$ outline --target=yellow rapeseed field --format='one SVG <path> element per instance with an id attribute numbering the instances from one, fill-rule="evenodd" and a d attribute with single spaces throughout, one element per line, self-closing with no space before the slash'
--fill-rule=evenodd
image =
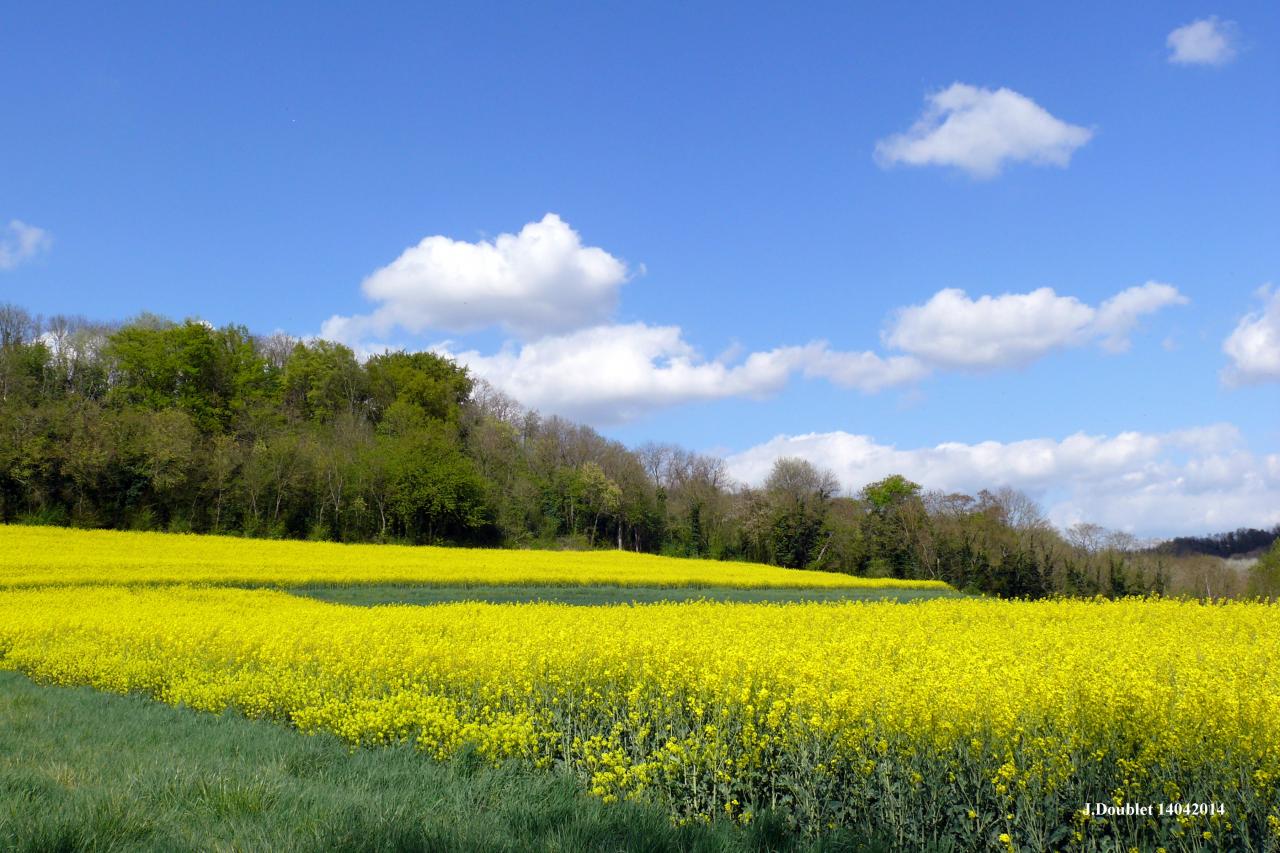
<path id="1" fill-rule="evenodd" d="M 350 608 L 265 590 L 172 586 L 0 590 L 0 668 L 20 670 L 41 681 L 147 694 L 169 703 L 288 721 L 305 732 L 332 731 L 356 745 L 409 741 L 435 757 L 472 747 L 485 757 L 571 767 L 603 798 L 655 798 L 682 821 L 724 817 L 745 822 L 771 808 L 809 832 L 837 825 L 888 832 L 905 849 L 948 838 L 959 848 L 1043 849 L 1276 849 L 1280 768 L 1280 606 L 1246 603 L 1211 604 L 1164 600 L 1018 602 L 942 598 L 922 603 L 760 604 L 693 603 L 581 608 L 550 604 Z M 1085 816 L 1083 806 L 1093 803 L 1222 804 L 1223 813 L 1129 821 Z M 234 553 L 235 542 L 220 540 L 209 547 Z"/>
<path id="2" fill-rule="evenodd" d="M 606 585 L 668 587 L 799 588 L 901 588 L 949 590 L 944 582 L 860 578 L 842 574 L 784 569 L 760 564 L 681 559 L 614 551 L 559 552 L 368 545 L 259 540 L 230 537 L 78 530 L 50 527 L 0 525 L 0 587 L 51 585 L 201 583 L 290 587 L 314 585 L 416 584 L 440 586 L 501 585 Z"/>

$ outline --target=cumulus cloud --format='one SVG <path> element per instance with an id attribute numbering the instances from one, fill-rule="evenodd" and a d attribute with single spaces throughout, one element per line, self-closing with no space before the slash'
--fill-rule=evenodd
<path id="1" fill-rule="evenodd" d="M 885 344 L 899 353 L 840 350 L 821 340 L 755 352 L 741 358 L 728 355 L 706 360 L 675 325 L 601 324 L 520 342 L 512 340 L 491 355 L 444 342 L 432 347 L 531 407 L 600 425 L 625 422 L 666 407 L 692 402 L 736 397 L 763 398 L 776 393 L 795 377 L 825 380 L 836 386 L 871 393 L 913 383 L 940 369 L 988 369 L 1027 363 L 1055 348 L 1097 340 L 1110 349 L 1124 349 L 1128 334 L 1141 317 L 1162 307 L 1186 301 L 1174 287 L 1153 282 L 1125 290 L 1094 307 L 1046 288 L 1028 293 L 971 299 L 960 290 L 943 290 L 922 305 L 902 309 L 885 332 Z M 356 342 L 357 351 L 368 355 L 388 347 Z"/>
<path id="2" fill-rule="evenodd" d="M 801 457 L 835 472 L 850 493 L 871 482 L 898 472 L 932 490 L 974 492 L 979 489 L 1006 486 L 1022 489 L 1045 503 L 1050 519 L 1063 528 L 1079 521 L 1090 521 L 1144 535 L 1165 535 L 1195 531 L 1209 532 L 1242 524 L 1265 527 L 1280 523 L 1280 454 L 1261 456 L 1249 452 L 1235 426 L 1222 424 L 1167 433 L 1126 432 L 1106 437 L 1079 433 L 1060 439 L 1042 438 L 1011 442 L 945 443 L 930 447 L 903 449 L 877 442 L 873 437 L 839 431 L 779 437 L 727 458 L 729 472 L 736 478 L 754 485 L 762 482 L 778 457 Z"/>
<path id="3" fill-rule="evenodd" d="M 1150 281 L 1142 285 L 1129 288 L 1104 301 L 1098 308 L 1091 326 L 1091 331 L 1102 338 L 1101 343 L 1103 347 L 1114 352 L 1126 351 L 1130 345 L 1129 334 L 1145 315 L 1154 313 L 1166 307 L 1188 304 L 1189 300 L 1172 285 Z"/>
<path id="4" fill-rule="evenodd" d="M 961 289 L 943 289 L 923 304 L 902 308 L 885 331 L 884 343 L 934 366 L 974 370 L 1027 364 L 1054 349 L 1100 340 L 1104 347 L 1117 352 L 1129 347 L 1128 335 L 1142 317 L 1170 305 L 1188 302 L 1172 285 L 1150 282 L 1124 290 L 1095 307 L 1045 287 L 1023 294 L 984 295 L 973 300 Z"/>
<path id="5" fill-rule="evenodd" d="M 627 264 L 600 248 L 584 246 L 579 234 L 553 212 L 525 226 L 516 234 L 504 233 L 492 240 L 468 242 L 437 235 L 427 237 L 364 280 L 361 290 L 377 307 L 371 314 L 331 317 L 323 326 L 321 336 L 353 344 L 371 337 L 385 337 L 398 328 L 415 334 L 429 329 L 451 332 L 466 332 L 496 326 L 525 339 L 582 328 L 606 320 L 615 309 L 621 287 L 628 277 Z"/>
<path id="6" fill-rule="evenodd" d="M 918 378 L 923 369 L 909 358 L 883 359 L 873 353 L 834 352 L 825 341 L 754 352 L 741 359 L 703 359 L 677 326 L 652 326 L 635 323 L 593 327 L 518 345 L 509 344 L 492 356 L 439 344 L 434 350 L 464 364 L 475 374 L 532 407 L 598 424 L 619 423 L 639 418 L 656 410 L 684 403 L 736 397 L 765 398 L 780 391 L 795 374 L 825 378 L 842 386 L 871 392 Z"/>
<path id="7" fill-rule="evenodd" d="M 427 238 L 363 281 L 364 294 L 379 305 L 368 315 L 330 317 L 319 336 L 346 343 L 363 357 L 395 347 L 406 335 L 428 331 L 463 332 L 498 326 L 510 335 L 498 352 L 484 353 L 447 342 L 434 347 L 529 406 L 599 424 L 625 422 L 657 409 L 693 401 L 771 395 L 797 375 L 870 394 L 918 381 L 937 369 L 987 368 L 1026 363 L 1055 348 L 1096 340 L 1113 349 L 1124 349 L 1129 331 L 1143 315 L 1185 300 L 1174 287 L 1153 282 L 1121 292 L 1096 308 L 1044 288 L 1029 293 L 972 299 L 960 290 L 941 290 L 925 303 L 900 310 L 883 335 L 890 353 L 839 350 L 822 340 L 780 346 L 739 359 L 729 355 L 705 359 L 675 325 L 609 324 L 628 271 L 625 264 L 601 248 L 584 246 L 578 233 L 554 214 L 490 241 L 470 243 L 436 235 Z"/>
<path id="8" fill-rule="evenodd" d="M 491 356 L 474 351 L 452 352 L 446 347 L 436 348 L 529 406 L 598 423 L 614 423 L 634 419 L 657 407 L 734 396 L 760 397 L 777 391 L 784 385 L 800 360 L 801 348 L 784 348 L 752 354 L 738 364 L 702 360 L 676 326 L 653 326 L 637 323 L 593 327 L 558 336 L 549 336 L 517 347 L 509 345 Z"/>
<path id="9" fill-rule="evenodd" d="M 901 309 L 885 335 L 886 344 L 943 366 L 967 368 L 1001 366 L 1025 363 L 1055 348 L 1078 342 L 1096 314 L 1093 309 L 1073 297 L 1059 296 L 1047 286 L 1025 294 L 984 295 L 975 300 L 959 289 L 943 289 L 923 304 Z"/>
<path id="10" fill-rule="evenodd" d="M 52 244 L 52 236 L 43 229 L 13 219 L 5 226 L 0 227 L 0 271 L 10 270 L 48 250 Z"/>
<path id="11" fill-rule="evenodd" d="M 993 90 L 956 82 L 946 89 L 927 96 L 925 111 L 909 130 L 878 141 L 874 153 L 882 167 L 898 164 L 955 166 L 978 178 L 989 178 L 999 174 L 1006 163 L 1019 162 L 1067 167 L 1074 151 L 1088 142 L 1094 133 L 1089 129 L 1069 124 L 1055 117 L 1028 97 L 1006 88 Z"/>
<path id="12" fill-rule="evenodd" d="M 832 350 L 825 342 L 818 342 L 805 348 L 802 368 L 805 376 L 811 378 L 823 378 L 840 387 L 857 389 L 867 393 L 872 393 L 891 387 L 916 381 L 927 375 L 930 371 L 927 365 L 912 356 L 898 356 L 884 357 L 872 352 L 848 352 Z"/>
<path id="13" fill-rule="evenodd" d="M 1175 29 L 1167 35 L 1166 44 L 1170 51 L 1168 61 L 1175 64 L 1186 64 L 1220 66 L 1230 62 L 1236 55 L 1237 28 L 1233 21 L 1220 21 L 1215 15 Z"/>
<path id="14" fill-rule="evenodd" d="M 1227 385 L 1236 385 L 1280 381 L 1280 291 L 1267 286 L 1258 292 L 1264 303 L 1262 310 L 1244 316 L 1222 346 L 1231 361 L 1231 365 L 1221 375 Z"/>

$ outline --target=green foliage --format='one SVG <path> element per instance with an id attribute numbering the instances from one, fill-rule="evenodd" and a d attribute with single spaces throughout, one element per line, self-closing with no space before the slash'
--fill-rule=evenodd
<path id="1" fill-rule="evenodd" d="M 1280 538 L 1272 543 L 1270 549 L 1249 569 L 1248 595 L 1275 599 L 1280 598 Z"/>
<path id="2" fill-rule="evenodd" d="M 327 421 L 344 412 L 350 416 L 363 413 L 368 399 L 368 378 L 351 349 L 341 344 L 327 341 L 316 341 L 311 344 L 298 342 L 286 361 L 283 373 L 283 403 L 289 413 L 297 419 Z"/>
<path id="3" fill-rule="evenodd" d="M 879 576 L 902 578 L 911 577 L 916 555 L 912 551 L 911 527 L 924 515 L 919 495 L 921 487 L 899 475 L 893 475 L 880 481 L 867 485 L 859 495 L 869 508 L 864 522 L 868 559 L 875 562 L 874 571 Z"/>
<path id="4" fill-rule="evenodd" d="M 770 545 L 774 559 L 778 565 L 791 568 L 802 568 L 808 565 L 817 551 L 822 519 L 818 513 L 809 513 L 793 511 L 776 514 L 770 532 Z"/>
<path id="5" fill-rule="evenodd" d="M 105 356 L 116 378 L 109 397 L 123 405 L 155 411 L 176 408 L 189 416 L 200 430 L 206 434 L 224 429 L 255 403 L 264 400 L 271 391 L 275 378 L 261 357 L 256 352 L 250 336 L 243 327 L 229 326 L 219 330 L 192 320 L 177 325 L 147 316 L 118 330 L 108 338 Z"/>
<path id="6" fill-rule="evenodd" d="M 863 499 L 869 502 L 873 509 L 878 512 L 887 512 L 918 496 L 921 490 L 921 486 L 899 475 L 891 476 L 865 486 L 862 492 Z"/>
<path id="7" fill-rule="evenodd" d="M 783 458 L 776 462 L 759 495 L 753 496 L 747 535 L 754 541 L 752 550 L 764 554 L 769 562 L 789 568 L 808 567 L 818 557 L 823 528 L 837 484 L 834 476 L 799 458 Z"/>
<path id="8" fill-rule="evenodd" d="M 417 353 L 393 352 L 372 357 L 365 366 L 375 416 L 396 403 L 414 408 L 426 419 L 457 421 L 462 404 L 468 400 L 473 382 L 450 361 L 433 353 Z"/>
<path id="9" fill-rule="evenodd" d="M 711 851 L 813 849 L 816 843 L 766 823 L 775 834 L 766 839 L 756 830 L 727 825 L 673 827 L 661 808 L 639 803 L 608 804 L 587 795 L 569 773 L 527 769 L 513 764 L 493 769 L 466 752 L 447 762 L 434 762 L 408 746 L 355 751 L 328 735 L 304 736 L 280 725 L 227 714 L 216 716 L 88 690 L 37 686 L 15 673 L 0 673 L 0 836 L 0 849 L 11 851 L 90 850 L 369 850 Z M 824 849 L 866 849 L 855 839 L 834 837 L 817 843 Z"/>
<path id="10" fill-rule="evenodd" d="M 492 537 L 490 488 L 465 450 L 460 414 L 473 385 L 463 369 L 433 354 L 386 353 L 362 365 L 350 349 L 337 343 L 255 339 L 241 326 L 214 327 L 195 321 L 176 323 L 146 314 L 114 330 L 59 320 L 38 340 L 39 326 L 22 310 L 0 306 L 0 390 L 9 392 L 0 401 L 0 521 L 22 518 L 60 519 L 87 526 L 204 531 L 341 539 L 402 538 L 414 541 L 489 541 Z"/>
<path id="11" fill-rule="evenodd" d="M 28 400 L 40 390 L 43 377 L 51 360 L 51 355 L 42 344 L 16 344 L 0 350 L 0 401 L 6 402 Z"/>
<path id="12" fill-rule="evenodd" d="M 440 427 L 422 429 L 402 437 L 392 445 L 389 463 L 389 502 L 392 512 L 408 536 L 415 541 L 433 543 L 448 539 L 465 538 L 487 526 L 491 520 L 486 501 L 486 488 L 473 463 L 462 452 L 455 438 Z"/>
<path id="13" fill-rule="evenodd" d="M 586 462 L 578 470 L 575 492 L 587 513 L 593 515 L 592 526 L 590 530 L 589 545 L 594 546 L 599 525 L 600 517 L 608 515 L 616 515 L 621 506 L 622 494 L 620 487 L 609 478 L 596 462 Z"/>

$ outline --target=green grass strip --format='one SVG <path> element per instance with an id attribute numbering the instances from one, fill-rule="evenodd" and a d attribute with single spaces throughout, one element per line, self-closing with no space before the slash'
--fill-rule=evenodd
<path id="1" fill-rule="evenodd" d="M 790 835 L 778 820 L 765 820 L 746 830 L 726 824 L 673 827 L 664 812 L 638 803 L 606 804 L 585 794 L 571 776 L 508 765 L 492 769 L 471 753 L 439 764 L 406 747 L 354 750 L 330 736 L 304 736 L 283 726 L 230 714 L 202 714 L 132 696 L 109 695 L 88 689 L 41 686 L 16 673 L 0 672 L 0 850 L 9 851 L 480 851 L 642 851 L 855 850 L 878 849 L 850 839 L 830 838 L 814 843 Z"/>

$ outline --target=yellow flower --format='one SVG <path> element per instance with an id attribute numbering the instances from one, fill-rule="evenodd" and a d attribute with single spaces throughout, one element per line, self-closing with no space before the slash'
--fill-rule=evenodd
<path id="1" fill-rule="evenodd" d="M 742 562 L 681 559 L 620 551 L 521 551 L 259 540 L 222 536 L 178 536 L 160 533 L 70 529 L 42 526 L 0 525 L 0 587 L 28 587 L 42 584 L 75 585 L 110 583 L 200 583 L 288 586 L 339 584 L 511 585 L 518 584 L 765 588 L 908 588 L 947 590 L 951 587 L 940 581 L 856 577 L 839 573 L 795 570 Z"/>
<path id="2" fill-rule="evenodd" d="M 767 605 L 706 602 L 617 607 L 459 603 L 420 607 L 349 608 L 267 589 L 173 584 L 174 580 L 296 583 L 307 578 L 361 582 L 548 582 L 602 583 L 600 578 L 734 582 L 736 565 L 701 567 L 682 577 L 672 562 L 528 552 L 467 553 L 332 546 L 334 552 L 228 538 L 172 546 L 165 537 L 68 533 L 66 553 L 26 528 L 0 528 L 0 668 L 21 671 L 40 681 L 151 695 L 166 703 L 286 721 L 306 733 L 330 732 L 354 745 L 412 743 L 427 757 L 444 758 L 469 748 L 485 759 L 570 768 L 594 795 L 611 801 L 638 797 L 667 804 L 677 822 L 741 817 L 785 785 L 811 785 L 809 796 L 849 774 L 887 784 L 932 786 L 930 794 L 964 803 L 961 780 L 979 780 L 1004 796 L 984 807 L 1017 825 L 1022 803 L 1067 790 L 1080 773 L 1093 774 L 1101 800 L 1187 783 L 1177 769 L 1194 763 L 1216 790 L 1231 791 L 1231 780 L 1280 779 L 1280 648 L 1258 639 L 1280 636 L 1280 606 L 1159 600 L 1013 602 L 989 599 Z M 815 833 L 835 819 L 834 810 L 806 818 Z M 94 578 L 140 585 L 85 585 Z M 836 802 L 854 814 L 865 802 Z"/>

